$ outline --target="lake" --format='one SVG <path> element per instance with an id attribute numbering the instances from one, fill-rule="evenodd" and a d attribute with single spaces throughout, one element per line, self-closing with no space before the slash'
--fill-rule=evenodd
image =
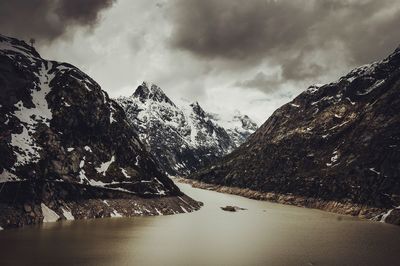
<path id="1" fill-rule="evenodd" d="M 58 222 L 12 230 L 0 231 L 0 265 L 181 265 L 400 265 L 400 227 L 376 222 L 367 221 L 320 211 L 247 199 L 242 197 L 193 188 L 187 184 L 177 184 L 183 192 L 195 199 L 204 202 L 202 209 L 196 212 L 169 216 L 126 218 L 114 218 Z M 227 205 L 234 205 L 248 209 L 235 212 L 226 212 L 219 208 Z"/>

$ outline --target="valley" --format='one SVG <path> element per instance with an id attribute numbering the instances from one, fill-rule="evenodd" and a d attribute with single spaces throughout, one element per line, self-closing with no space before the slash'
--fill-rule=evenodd
<path id="1" fill-rule="evenodd" d="M 247 199 L 242 197 L 193 188 L 186 184 L 177 183 L 178 187 L 187 195 L 205 203 L 198 212 L 165 216 L 158 216 L 127 218 L 109 218 L 92 220 L 66 221 L 0 232 L 0 252 L 2 256 L 2 265 L 24 265 L 34 263 L 38 265 L 157 265 L 286 265 L 397 265 L 400 248 L 400 231 L 397 226 L 376 222 L 367 221 L 348 216 L 344 216 L 316 210 Z M 227 205 L 234 205 L 248 209 L 232 213 L 224 211 L 219 208 Z"/>
<path id="2" fill-rule="evenodd" d="M 264 266 L 395 266 L 400 265 L 400 45 L 400 0 L 158 0 L 154 1 L 142 0 L 0 0 L 0 266 L 70 266 L 131 266 Z"/>

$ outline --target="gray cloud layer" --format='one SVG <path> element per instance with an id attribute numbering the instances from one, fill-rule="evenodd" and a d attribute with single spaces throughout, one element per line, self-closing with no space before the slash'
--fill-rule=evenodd
<path id="1" fill-rule="evenodd" d="M 0 32 L 7 35 L 26 39 L 32 37 L 36 38 L 41 41 L 52 41 L 61 36 L 66 32 L 68 28 L 76 26 L 86 26 L 91 27 L 97 23 L 100 11 L 111 6 L 115 0 L 27 0 L 0 0 Z"/>
<path id="2" fill-rule="evenodd" d="M 383 58 L 400 43 L 400 1 L 394 0 L 149 0 L 0 0 L 0 33 L 22 38 L 34 37 L 40 41 L 36 46 L 43 57 L 72 63 L 90 75 L 112 96 L 129 95 L 144 80 L 160 85 L 173 100 L 183 97 L 191 101 L 199 101 L 206 110 L 227 114 L 239 109 L 261 123 L 277 108 L 290 100 L 312 83 L 327 83 L 335 80 L 355 66 Z"/>
<path id="3" fill-rule="evenodd" d="M 243 1 L 221 0 L 177 0 L 172 11 L 172 18 L 174 27 L 170 41 L 174 48 L 187 51 L 199 57 L 213 60 L 217 58 L 230 61 L 232 65 L 241 64 L 245 68 L 249 64 L 255 65 L 264 62 L 281 67 L 281 82 L 291 80 L 298 81 L 315 79 L 341 65 L 346 66 L 363 64 L 384 57 L 400 43 L 400 12 L 399 3 L 394 0 L 301 0 L 297 1 L 289 0 L 255 0 Z M 237 85 L 253 87 L 258 84 L 259 89 L 268 92 L 272 91 L 271 84 L 276 84 L 276 76 L 270 80 L 256 73 L 253 81 L 238 82 Z M 337 54 L 342 57 L 340 62 Z"/>
<path id="4" fill-rule="evenodd" d="M 254 89 L 263 88 L 264 91 L 268 93 L 273 92 L 278 90 L 278 87 L 281 81 L 281 79 L 276 74 L 274 75 L 269 76 L 263 72 L 259 72 L 251 79 L 242 81 L 238 81 L 234 83 L 234 86 L 240 87 L 246 89 Z"/>

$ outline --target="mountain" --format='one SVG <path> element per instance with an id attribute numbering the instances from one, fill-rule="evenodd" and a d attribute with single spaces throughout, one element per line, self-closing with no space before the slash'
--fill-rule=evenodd
<path id="1" fill-rule="evenodd" d="M 166 173 L 173 176 L 186 175 L 228 153 L 238 146 L 252 133 L 257 129 L 257 125 L 247 116 L 237 113 L 234 117 L 224 120 L 216 114 L 207 113 L 198 103 L 185 103 L 178 106 L 156 85 L 143 82 L 130 97 L 118 97 L 117 102 L 122 106 L 132 124 L 136 126 L 140 138 L 146 145 L 151 154 L 155 157 Z"/>
<path id="2" fill-rule="evenodd" d="M 181 193 L 171 180 L 162 172 L 152 156 L 146 151 L 135 130 L 130 124 L 120 106 L 107 95 L 94 80 L 72 65 L 43 59 L 33 48 L 22 41 L 0 35 L 0 211 L 0 226 L 4 228 L 56 220 L 119 216 L 170 214 L 198 209 L 199 204 Z"/>
<path id="3" fill-rule="evenodd" d="M 371 218 L 377 215 L 387 222 L 399 223 L 400 190 L 400 48 L 384 60 L 357 68 L 337 81 L 329 84 L 311 86 L 292 101 L 276 110 L 270 118 L 240 147 L 213 164 L 193 174 L 189 178 L 212 184 L 216 184 L 229 187 L 242 188 L 264 193 L 263 198 L 285 203 L 324 209 Z M 381 215 L 388 210 L 390 214 Z"/>
<path id="4" fill-rule="evenodd" d="M 224 128 L 234 143 L 237 148 L 248 139 L 251 134 L 255 132 L 258 128 L 257 124 L 250 118 L 246 115 L 242 115 L 239 111 L 235 111 L 234 115 L 231 117 L 223 117 L 222 115 L 213 113 L 209 113 L 208 116 L 214 123 Z"/>

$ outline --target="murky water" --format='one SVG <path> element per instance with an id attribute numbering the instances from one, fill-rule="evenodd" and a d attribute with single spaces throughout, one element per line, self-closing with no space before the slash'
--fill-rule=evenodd
<path id="1" fill-rule="evenodd" d="M 205 206 L 199 212 L 170 216 L 104 219 L 56 223 L 48 224 L 44 226 L 5 231 L 0 231 L 0 265 L 181 265 L 400 265 L 400 227 L 350 218 L 315 210 L 306 209 L 252 200 L 236 196 L 191 188 L 189 185 L 179 184 L 182 190 L 191 197 L 204 202 Z M 233 205 L 249 209 L 233 213 L 222 211 L 220 206 Z"/>

